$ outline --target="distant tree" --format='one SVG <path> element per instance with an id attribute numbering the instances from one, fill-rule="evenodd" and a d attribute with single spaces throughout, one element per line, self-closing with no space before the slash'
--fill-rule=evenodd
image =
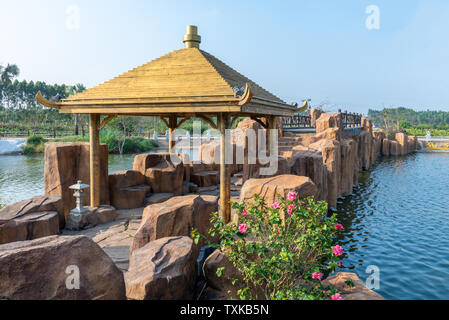
<path id="1" fill-rule="evenodd" d="M 3 85 L 7 85 L 11 83 L 13 79 L 19 76 L 20 72 L 20 71 L 17 65 L 13 64 L 9 64 L 5 67 L 4 67 L 0 65 L 0 81 L 1 81 Z"/>

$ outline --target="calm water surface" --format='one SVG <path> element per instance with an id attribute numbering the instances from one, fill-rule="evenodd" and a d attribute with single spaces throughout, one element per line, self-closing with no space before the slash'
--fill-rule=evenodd
<path id="1" fill-rule="evenodd" d="M 351 271 L 356 272 L 364 282 L 368 276 L 365 269 L 372 264 L 380 268 L 380 290 L 375 290 L 388 299 L 449 299 L 449 235 L 449 153 L 417 153 L 406 157 L 396 158 L 384 158 L 378 161 L 373 170 L 360 176 L 360 183 L 352 195 L 341 201 L 338 207 L 339 219 L 346 228 L 340 241 L 346 252 L 343 263 Z"/>
<path id="2" fill-rule="evenodd" d="M 449 299 L 449 230 L 449 153 L 418 153 L 405 157 L 380 159 L 370 173 L 360 174 L 360 185 L 354 189 L 354 194 L 338 202 L 339 219 L 346 228 L 339 241 L 346 251 L 343 261 L 346 271 L 356 272 L 364 282 L 367 277 L 366 268 L 372 264 L 380 268 L 380 288 L 378 292 L 388 299 Z M 44 164 L 42 156 L 0 156 L 0 203 L 9 204 L 43 193 L 43 168 Z M 109 171 L 113 172 L 132 168 L 133 155 L 109 155 Z"/>

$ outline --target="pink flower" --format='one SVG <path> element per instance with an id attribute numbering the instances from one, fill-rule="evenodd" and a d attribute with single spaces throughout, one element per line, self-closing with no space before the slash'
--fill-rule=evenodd
<path id="1" fill-rule="evenodd" d="M 343 252 L 343 248 L 341 246 L 337 245 L 332 249 L 334 250 L 332 250 L 335 255 L 337 256 L 341 256 Z"/>
<path id="2" fill-rule="evenodd" d="M 321 280 L 321 276 L 322 278 L 323 274 L 318 272 L 314 272 L 312 275 L 312 278 L 315 279 L 322 281 Z"/>
<path id="3" fill-rule="evenodd" d="M 319 221 L 318 224 L 321 225 L 322 223 L 323 222 Z"/>
<path id="4" fill-rule="evenodd" d="M 342 224 L 338 224 L 334 226 L 335 228 L 335 230 L 342 230 L 340 231 L 344 230 L 344 228 Z"/>
<path id="5" fill-rule="evenodd" d="M 343 267 L 342 263 L 340 261 L 338 264 L 339 267 Z"/>
<path id="6" fill-rule="evenodd" d="M 242 212 L 243 217 L 246 217 L 247 215 L 247 211 L 246 210 Z"/>
<path id="7" fill-rule="evenodd" d="M 279 209 L 279 203 L 275 202 L 272 204 L 272 208 L 277 209 Z"/>
<path id="8" fill-rule="evenodd" d="M 343 300 L 343 299 L 339 293 L 336 294 L 331 296 L 331 299 L 334 300 Z"/>
<path id="9" fill-rule="evenodd" d="M 294 207 L 294 205 L 290 205 L 289 204 L 287 213 L 290 215 L 292 214 Z"/>
<path id="10" fill-rule="evenodd" d="M 288 200 L 290 201 L 294 201 L 296 198 L 296 192 L 292 191 L 293 192 L 289 192 L 288 195 Z"/>
<path id="11" fill-rule="evenodd" d="M 296 246 L 295 251 L 299 251 L 299 248 L 297 247 Z"/>
<path id="12" fill-rule="evenodd" d="M 239 231 L 240 233 L 245 234 L 247 231 L 247 225 L 245 224 L 241 224 L 239 227 Z"/>

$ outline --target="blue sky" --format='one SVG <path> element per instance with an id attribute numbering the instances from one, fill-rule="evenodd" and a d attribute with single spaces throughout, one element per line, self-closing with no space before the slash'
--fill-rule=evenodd
<path id="1" fill-rule="evenodd" d="M 387 0 L 255 1 L 247 0 L 205 1 L 193 0 L 187 1 L 49 0 L 0 1 L 0 63 L 16 63 L 22 69 L 20 79 L 70 84 L 83 83 L 90 87 L 183 46 L 182 37 L 188 24 L 198 25 L 202 41 L 201 47 L 245 75 L 288 102 L 311 98 L 314 105 L 324 104 L 328 110 L 344 109 L 366 113 L 369 108 L 404 106 L 419 109 L 434 109 L 449 110 L 449 41 L 449 0 Z M 380 30 L 368 30 L 364 24 L 369 15 L 365 12 L 368 5 L 377 5 L 380 11 Z M 66 25 L 70 15 L 67 11 L 72 4 L 80 10 L 79 28 L 72 30 Z"/>

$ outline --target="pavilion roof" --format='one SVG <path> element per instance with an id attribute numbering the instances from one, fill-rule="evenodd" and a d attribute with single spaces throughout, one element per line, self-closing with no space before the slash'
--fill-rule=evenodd
<path id="1" fill-rule="evenodd" d="M 276 96 L 233 69 L 212 55 L 198 48 L 194 47 L 177 50 L 122 74 L 106 82 L 57 102 L 52 102 L 45 99 L 39 93 L 36 97 L 38 102 L 48 107 L 58 108 L 61 113 L 143 114 L 194 113 L 206 113 L 229 112 L 246 114 L 291 115 L 296 110 L 296 106 L 287 104 Z"/>

